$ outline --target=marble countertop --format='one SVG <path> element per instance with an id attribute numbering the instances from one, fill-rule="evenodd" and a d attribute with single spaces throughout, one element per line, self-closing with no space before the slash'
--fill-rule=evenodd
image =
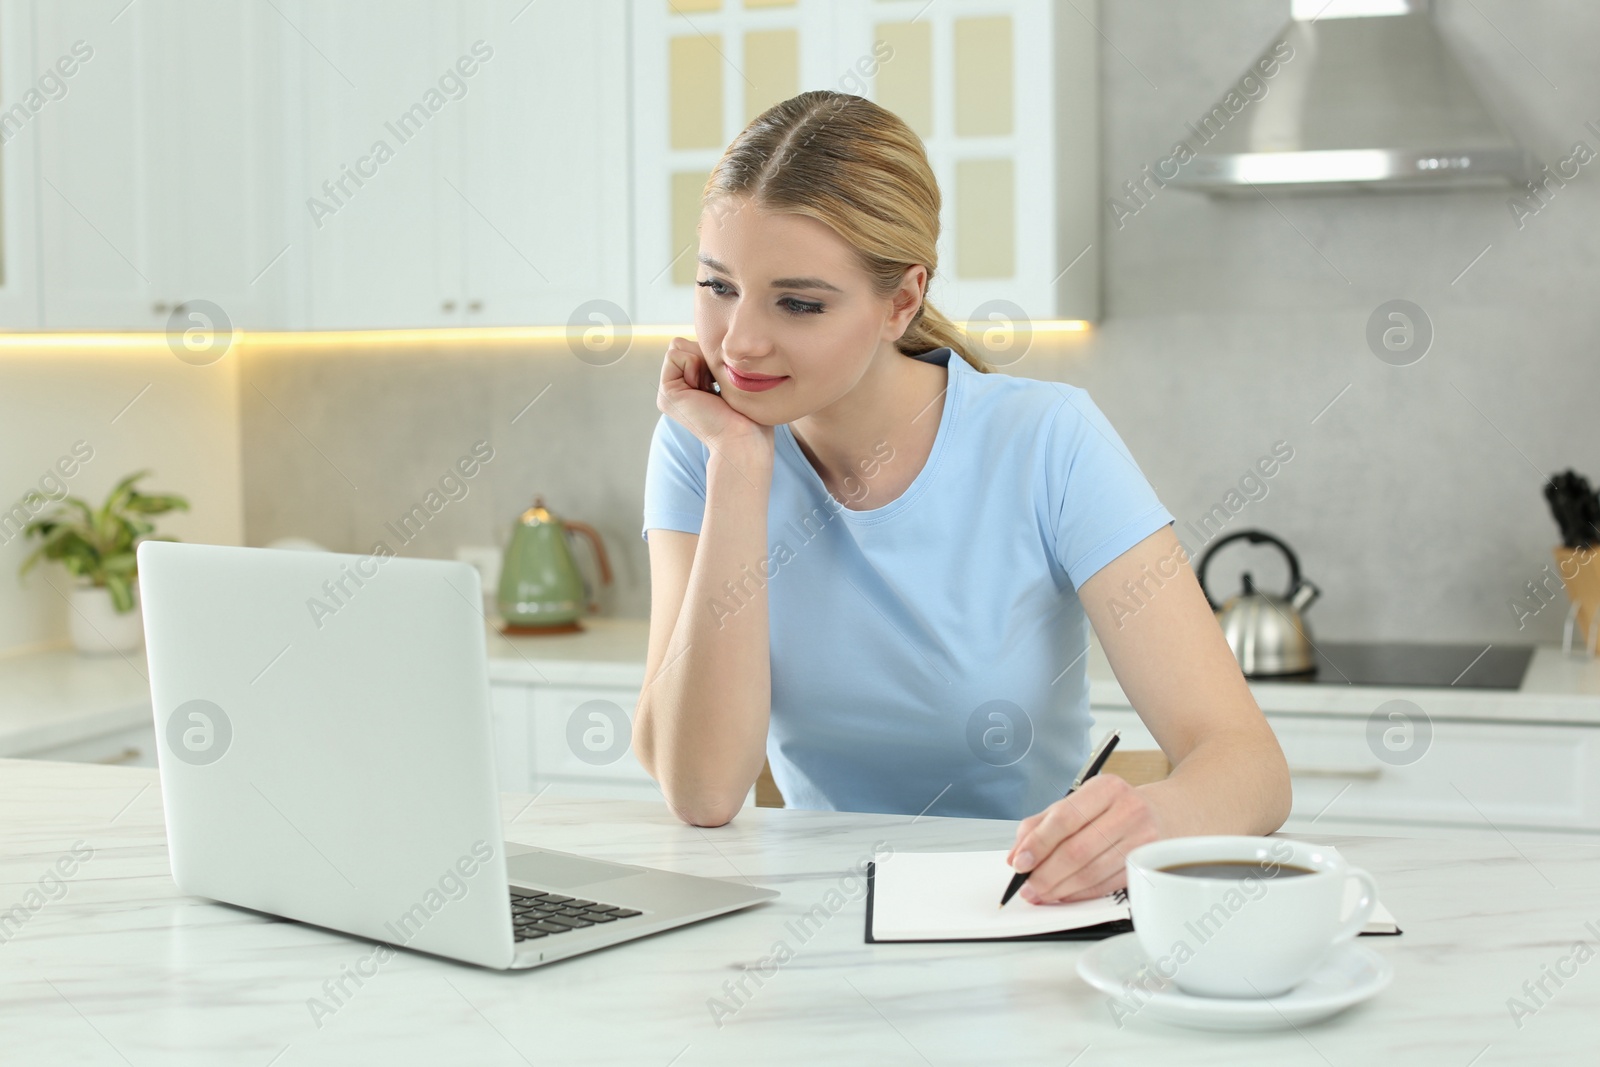
<path id="1" fill-rule="evenodd" d="M 1261 708 L 1269 714 L 1324 714 L 1368 716 L 1382 702 L 1400 697 L 1420 704 L 1434 720 L 1460 719 L 1600 725 L 1600 661 L 1564 656 L 1558 646 L 1538 646 L 1519 691 L 1417 687 L 1381 687 L 1254 681 L 1249 684 Z M 585 632 L 541 637 L 507 637 L 490 628 L 488 639 L 491 679 L 508 682 L 546 681 L 555 684 L 591 684 L 642 685 L 648 635 L 646 619 L 585 618 Z M 1088 662 L 1091 704 L 1102 707 L 1132 707 L 1097 641 L 1093 641 Z"/>
<path id="2" fill-rule="evenodd" d="M 1367 715 L 1390 699 L 1407 699 L 1421 706 L 1434 721 L 1463 720 L 1564 723 L 1600 726 L 1600 660 L 1565 656 L 1559 646 L 1537 646 L 1520 688 L 1515 691 L 1445 687 L 1370 686 L 1291 682 L 1251 681 L 1250 687 L 1260 707 L 1269 714 L 1306 714 Z M 1092 657 L 1100 662 L 1090 666 L 1092 704 L 1130 706 L 1097 642 L 1092 646 Z"/>
<path id="3" fill-rule="evenodd" d="M 590 616 L 582 619 L 583 632 L 538 636 L 506 636 L 492 624 L 486 628 L 490 679 L 497 682 L 520 682 L 568 685 L 607 685 L 642 686 L 648 647 L 648 619 Z"/>
<path id="4" fill-rule="evenodd" d="M 0 756 L 20 756 L 150 722 L 146 656 L 142 650 L 128 655 L 82 656 L 65 647 L 0 656 Z M 1421 705 L 1432 719 L 1566 723 L 1600 726 L 1600 661 L 1564 656 L 1557 646 L 1539 646 L 1519 691 L 1318 685 L 1253 681 L 1250 686 L 1263 710 L 1274 715 L 1368 715 L 1385 700 L 1404 697 Z M 581 633 L 534 637 L 507 637 L 491 627 L 486 631 L 491 681 L 503 683 L 637 687 L 642 685 L 648 635 L 647 619 L 588 617 Z M 1131 707 L 1098 642 L 1092 643 L 1088 663 L 1091 703 L 1102 708 Z"/>
<path id="5" fill-rule="evenodd" d="M 152 722 L 147 661 L 143 650 L 123 655 L 82 655 L 66 647 L 21 652 L 0 656 L 0 757 L 19 756 Z"/>
<path id="6" fill-rule="evenodd" d="M 736 1065 L 825 1063 L 1066 1065 L 1129 1064 L 1514 1064 L 1573 1059 L 1592 1039 L 1600 992 L 1590 959 L 1556 985 L 1550 978 L 1580 940 L 1594 947 L 1600 848 L 1580 845 L 1313 835 L 1372 872 L 1405 934 L 1361 941 L 1393 962 L 1396 979 L 1379 997 L 1322 1023 L 1268 1033 L 1232 1035 L 1177 1029 L 1137 1014 L 1117 1025 L 1104 998 L 1076 977 L 1080 943 L 863 944 L 863 902 L 843 876 L 881 841 L 898 851 L 1007 847 L 1013 823 L 747 808 L 728 826 L 705 830 L 678 823 L 659 803 L 502 795 L 507 840 L 773 887 L 783 896 L 760 907 L 529 971 L 493 972 L 401 951 L 318 1026 L 306 1003 L 371 947 L 342 935 L 180 895 L 170 879 L 157 774 L 146 769 L 0 760 L 0 911 L 22 904 L 24 917 L 0 935 L 0 987 L 7 1019 L 3 1058 L 9 1062 L 198 1065 L 495 1064 Z M 792 957 L 734 1003 L 726 986 L 767 957 L 787 941 Z M 87 856 L 51 899 L 29 895 L 60 856 L 74 847 Z M 788 924 L 820 903 L 829 917 L 803 942 Z M 1533 1003 L 1522 984 L 1543 980 L 1550 994 Z M 717 1025 L 712 998 L 733 1009 Z M 1513 1019 L 1512 996 L 1533 1010 Z"/>
<path id="7" fill-rule="evenodd" d="M 146 650 L 123 654 L 83 655 L 63 645 L 19 650 L 0 655 L 0 757 L 22 756 L 152 722 Z M 589 618 L 584 632 L 570 635 L 506 638 L 491 626 L 487 631 L 491 680 L 571 685 L 642 686 L 648 627 L 646 619 Z"/>

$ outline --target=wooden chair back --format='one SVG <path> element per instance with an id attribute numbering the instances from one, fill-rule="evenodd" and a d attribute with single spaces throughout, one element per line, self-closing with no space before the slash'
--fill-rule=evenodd
<path id="1" fill-rule="evenodd" d="M 1115 750 L 1107 759 L 1101 773 L 1111 773 L 1136 786 L 1147 784 L 1165 779 L 1171 771 L 1171 765 L 1164 753 L 1159 749 L 1147 750 Z"/>
<path id="2" fill-rule="evenodd" d="M 783 808 L 785 802 L 773 778 L 770 766 L 770 760 L 764 764 L 755 786 L 756 792 L 756 806 L 761 807 Z"/>

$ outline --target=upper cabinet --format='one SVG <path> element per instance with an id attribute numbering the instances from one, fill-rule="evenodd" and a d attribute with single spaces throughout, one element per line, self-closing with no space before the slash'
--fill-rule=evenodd
<path id="1" fill-rule="evenodd" d="M 276 0 L 268 5 L 240 0 L 0 0 L 0 89 L 13 106 L 0 122 L 0 327 L 167 329 L 177 305 L 208 300 L 234 327 L 295 329 L 566 325 L 623 319 L 639 324 L 692 322 L 699 199 L 709 172 L 732 138 L 765 108 L 810 88 L 861 93 L 900 114 L 924 142 L 944 199 L 938 263 L 930 299 L 956 320 L 1095 318 L 1099 309 L 1094 6 L 1040 0 L 535 0 Z"/>
<path id="2" fill-rule="evenodd" d="M 288 44 L 290 199 L 294 206 L 292 272 L 299 285 L 291 320 L 296 326 L 334 329 L 382 326 L 427 327 L 460 324 L 463 275 L 462 232 L 466 209 L 451 187 L 460 188 L 465 169 L 464 105 L 481 88 L 486 59 L 491 67 L 495 51 L 486 47 L 473 54 L 459 7 L 425 0 L 343 0 L 335 4 L 310 1 L 282 7 L 302 37 Z"/>
<path id="3" fill-rule="evenodd" d="M 304 290 L 292 317 L 298 325 L 320 328 L 470 326 L 564 323 L 590 300 L 628 303 L 626 9 L 621 0 L 559 4 L 498 0 L 445 4 L 424 0 L 346 0 L 337 4 L 308 3 L 298 9 L 308 41 L 292 58 L 297 195 Z"/>
<path id="4" fill-rule="evenodd" d="M 34 4 L 35 38 L 29 73 L 36 82 L 57 71 L 67 91 L 41 108 L 27 126 L 35 151 L 38 243 L 45 253 L 39 263 L 40 320 L 46 326 L 160 327 L 165 317 L 153 313 L 165 264 L 158 262 L 165 243 L 161 216 L 169 204 L 154 179 L 158 153 L 147 148 L 147 128 L 160 104 L 152 85 L 161 10 L 157 5 L 129 11 L 113 22 L 116 9 L 107 3 Z"/>
<path id="5" fill-rule="evenodd" d="M 641 0 L 633 11 L 633 164 L 635 288 L 639 321 L 684 324 L 692 322 L 700 196 L 712 168 L 734 136 L 767 107 L 807 90 L 836 87 L 840 76 L 835 28 L 841 0 Z"/>
<path id="6" fill-rule="evenodd" d="M 31 4 L 34 38 L 24 80 L 46 88 L 45 101 L 16 137 L 31 151 L 37 228 L 37 323 L 49 328 L 166 329 L 177 305 L 202 298 L 215 304 L 235 324 L 257 324 L 276 316 L 283 304 L 284 275 L 270 276 L 275 259 L 287 245 L 286 226 L 272 210 L 282 199 L 278 27 L 270 6 L 154 0 L 128 5 L 125 1 Z M 23 4 L 6 4 L 7 17 L 18 17 Z"/>
<path id="7" fill-rule="evenodd" d="M 1004 324 L 1020 314 L 1026 320 L 1099 319 L 1098 99 L 1096 5 L 1090 0 L 1073 5 L 1043 0 L 941 0 L 936 5 L 903 0 L 838 3 L 841 68 L 868 82 L 870 98 L 902 117 L 922 139 L 942 194 L 940 271 L 929 298 L 953 319 Z"/>
<path id="8" fill-rule="evenodd" d="M 464 301 L 466 325 L 558 325 L 589 318 L 600 300 L 624 312 L 630 303 L 629 190 L 627 7 L 617 0 L 528 4 L 528 0 L 498 0 L 473 7 L 475 30 L 467 35 L 494 45 L 495 60 L 483 66 L 483 84 L 467 99 L 468 126 L 459 192 L 451 192 L 465 210 Z"/>
<path id="9" fill-rule="evenodd" d="M 39 326 L 36 253 L 37 242 L 36 175 L 36 119 L 50 101 L 50 95 L 59 94 L 54 79 L 42 88 L 35 79 L 32 58 L 33 23 L 31 5 L 0 0 L 0 98 L 7 110 L 0 114 L 0 328 L 29 329 Z M 66 66 L 76 72 L 75 63 Z"/>
<path id="10" fill-rule="evenodd" d="M 809 89 L 832 89 L 864 95 L 902 117 L 923 142 L 942 195 L 940 263 L 928 298 L 954 319 L 996 322 L 1099 318 L 1096 32 L 1087 15 L 1045 0 L 745 0 L 643 0 L 636 10 L 634 26 L 636 281 L 641 316 L 650 321 L 691 321 L 699 199 L 710 170 L 733 137 L 768 105 Z"/>

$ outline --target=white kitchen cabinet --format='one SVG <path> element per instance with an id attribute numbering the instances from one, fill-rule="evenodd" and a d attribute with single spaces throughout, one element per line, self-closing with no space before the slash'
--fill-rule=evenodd
<path id="1" fill-rule="evenodd" d="M 549 785 L 596 787 L 605 795 L 659 798 L 660 792 L 631 752 L 631 720 L 638 689 L 620 686 L 575 686 L 497 683 L 491 687 L 498 769 L 504 791 L 535 792 Z"/>
<path id="2" fill-rule="evenodd" d="M 551 781 L 605 782 L 624 792 L 617 794 L 659 798 L 660 791 L 636 759 L 631 742 L 632 718 L 638 696 L 637 689 L 601 687 L 543 686 L 533 688 L 531 713 L 534 774 L 538 782 Z"/>
<path id="3" fill-rule="evenodd" d="M 163 0 L 159 8 L 157 60 L 151 71 L 157 103 L 145 127 L 145 152 L 154 156 L 152 172 L 158 225 L 156 295 L 150 311 L 159 320 L 181 301 L 204 299 L 219 306 L 233 325 L 259 329 L 282 327 L 289 275 L 284 266 L 292 237 L 285 193 L 289 180 L 284 164 L 284 104 L 281 89 L 284 46 L 300 41 L 271 6 L 240 0 L 196 4 L 190 0 Z"/>
<path id="4" fill-rule="evenodd" d="M 531 719 L 531 691 L 525 685 L 491 684 L 491 710 L 497 772 L 500 790 L 504 792 L 526 792 L 533 779 L 532 752 L 530 733 Z"/>
<path id="5" fill-rule="evenodd" d="M 1031 320 L 1099 318 L 1099 179 L 1097 3 L 1060 4 L 1049 0 L 944 0 L 932 6 L 920 0 L 836 0 L 838 76 L 865 81 L 867 96 L 902 117 L 921 138 L 942 194 L 939 270 L 928 298 L 954 320 L 989 324 L 984 343 L 1001 365 Z"/>
<path id="6" fill-rule="evenodd" d="M 285 17 L 298 25 L 305 39 L 289 50 L 285 66 L 291 115 L 291 197 L 296 207 L 297 245 L 289 265 L 300 275 L 301 290 L 292 317 L 298 325 L 321 329 L 452 326 L 461 323 L 462 235 L 467 207 L 445 181 L 449 170 L 459 186 L 463 160 L 464 101 L 478 88 L 482 72 L 464 37 L 463 17 L 458 7 L 425 0 L 351 0 L 335 4 L 305 2 L 284 6 Z M 441 79 L 464 86 L 464 96 L 441 89 Z M 454 67 L 463 58 L 470 77 Z"/>
<path id="7" fill-rule="evenodd" d="M 1600 779 L 1600 727 L 1519 722 L 1467 721 L 1433 718 L 1428 748 L 1411 764 L 1397 765 L 1379 758 L 1368 744 L 1366 716 L 1266 712 L 1286 756 L 1293 781 L 1293 813 L 1285 829 L 1292 832 L 1336 826 L 1355 832 L 1429 836 L 1436 832 L 1487 835 L 1540 833 L 1554 838 L 1600 841 L 1600 794 L 1591 785 Z M 1114 727 L 1121 731 L 1120 749 L 1159 748 L 1133 709 L 1094 707 L 1095 735 Z"/>
<path id="8" fill-rule="evenodd" d="M 596 796 L 661 801 L 661 790 L 635 758 L 631 743 L 632 719 L 639 693 L 637 686 L 495 682 L 491 687 L 497 762 L 501 791 L 538 794 L 544 789 L 561 795 Z M 745 799 L 746 807 L 755 805 L 754 786 Z"/>
<path id="9" fill-rule="evenodd" d="M 78 59 L 79 67 L 67 82 L 68 93 L 42 110 L 30 123 L 36 146 L 41 324 L 52 327 L 161 327 L 166 317 L 153 312 L 161 277 L 161 199 L 156 188 L 155 152 L 148 149 L 152 122 L 163 106 L 155 81 L 162 10 L 156 3 L 124 12 L 114 23 L 116 5 L 35 3 L 34 79 L 62 58 Z"/>
<path id="10" fill-rule="evenodd" d="M 299 233 L 305 249 L 291 263 L 304 278 L 293 316 L 299 324 L 318 329 L 565 324 L 589 301 L 604 300 L 626 310 L 628 287 L 626 6 L 619 0 L 580 4 L 529 4 L 524 0 L 476 0 L 460 4 L 365 0 L 338 4 L 304 4 L 293 9 L 313 47 L 298 48 L 289 64 Z"/>
<path id="11" fill-rule="evenodd" d="M 0 221 L 0 329 L 19 330 L 36 328 L 39 323 L 36 250 L 37 240 L 37 127 L 40 116 L 55 104 L 39 86 L 32 55 L 33 27 L 32 4 L 24 0 L 0 0 L 0 99 L 7 110 L 0 114 Z"/>
<path id="12" fill-rule="evenodd" d="M 164 0 L 0 0 L 0 77 L 7 102 L 22 101 L 44 72 L 65 59 L 75 74 L 7 139 L 0 163 L 4 262 L 0 266 L 0 326 L 163 329 L 181 301 L 208 300 L 236 327 L 326 329 L 691 322 L 699 192 L 728 141 L 763 108 L 811 87 L 863 93 L 902 113 L 922 137 L 944 197 L 939 269 L 929 298 L 954 318 L 992 323 L 990 355 L 1002 360 L 1017 321 L 1098 315 L 1094 17 L 1041 0 L 826 0 L 542 4 L 516 0 L 344 0 L 340 3 Z"/>
<path id="13" fill-rule="evenodd" d="M 483 40 L 495 49 L 463 103 L 466 120 L 464 153 L 450 179 L 460 190 L 444 190 L 465 206 L 462 305 L 465 325 L 565 325 L 578 314 L 585 323 L 617 324 L 593 302 L 603 301 L 625 312 L 630 302 L 627 9 L 621 0 L 528 5 L 527 0 L 489 0 L 468 5 L 469 40 Z"/>
<path id="14" fill-rule="evenodd" d="M 633 95 L 632 103 L 635 293 L 640 321 L 681 324 L 692 322 L 700 195 L 710 171 L 731 140 L 765 108 L 806 90 L 838 87 L 835 0 L 794 0 L 790 3 L 661 3 L 636 4 L 632 14 Z"/>
<path id="15" fill-rule="evenodd" d="M 928 299 L 955 320 L 991 323 L 995 330 L 985 341 L 1001 363 L 1029 321 L 1097 318 L 1099 313 L 1097 36 L 1088 16 L 1048 0 L 953 0 L 932 6 L 920 0 L 794 0 L 790 3 L 707 3 L 641 4 L 634 14 L 636 283 L 640 316 L 655 322 L 692 322 L 699 201 L 707 176 L 729 143 L 765 107 L 808 89 L 832 89 L 868 97 L 901 116 L 921 138 L 942 195 L 939 264 Z"/>
<path id="16" fill-rule="evenodd" d="M 107 1 L 66 4 L 37 2 L 32 7 L 36 33 L 30 69 L 35 80 L 64 64 L 73 70 L 62 96 L 46 105 L 28 124 L 36 176 L 38 258 L 36 264 L 38 323 L 49 328 L 165 329 L 174 307 L 185 301 L 204 299 L 218 306 L 232 325 L 279 325 L 283 278 L 268 270 L 287 243 L 285 224 L 275 211 L 285 189 L 281 161 L 278 18 L 269 8 L 237 2 L 196 4 L 175 0 Z"/>

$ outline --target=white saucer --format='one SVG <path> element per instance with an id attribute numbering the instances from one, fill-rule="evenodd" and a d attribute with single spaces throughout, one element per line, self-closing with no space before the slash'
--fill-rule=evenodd
<path id="1" fill-rule="evenodd" d="M 1092 987 L 1114 998 L 1120 1006 L 1113 1006 L 1119 1020 L 1140 1015 L 1192 1028 L 1228 1031 L 1277 1029 L 1323 1019 L 1373 996 L 1391 984 L 1394 969 L 1384 957 L 1361 945 L 1349 944 L 1336 951 L 1306 981 L 1283 995 L 1260 999 L 1204 997 L 1186 993 L 1150 969 L 1136 987 L 1129 984 L 1149 960 L 1133 932 L 1099 941 L 1078 960 L 1078 974 Z"/>

